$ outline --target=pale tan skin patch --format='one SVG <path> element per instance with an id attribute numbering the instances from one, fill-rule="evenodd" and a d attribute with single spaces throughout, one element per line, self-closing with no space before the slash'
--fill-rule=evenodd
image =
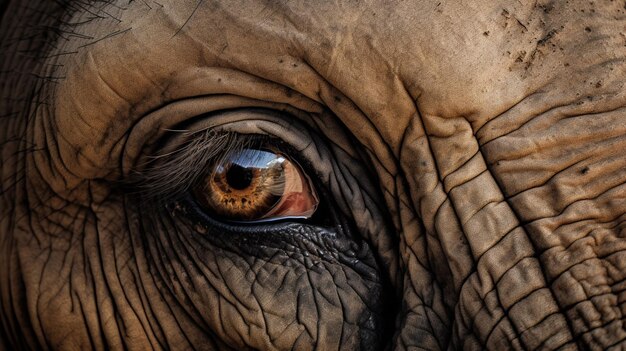
<path id="1" fill-rule="evenodd" d="M 381 260 L 400 302 L 394 334 L 385 342 L 395 349 L 467 349 L 608 348 L 625 340 L 623 283 L 626 273 L 624 220 L 626 216 L 626 133 L 625 45 L 626 11 L 619 1 L 496 2 L 486 1 L 275 2 L 146 1 L 105 5 L 106 15 L 80 26 L 81 35 L 59 43 L 45 62 L 63 66 L 64 79 L 47 87 L 53 102 L 47 111 L 37 113 L 26 129 L 29 142 L 50 152 L 33 154 L 24 161 L 29 167 L 27 192 L 54 194 L 47 207 L 68 202 L 90 212 L 51 219 L 69 233 L 91 233 L 83 247 L 86 253 L 101 245 L 102 232 L 122 233 L 117 240 L 103 246 L 111 250 L 125 240 L 125 223 L 104 220 L 121 211 L 108 182 L 121 178 L 135 166 L 143 148 L 155 142 L 170 127 L 207 112 L 245 107 L 261 107 L 290 112 L 295 116 L 315 115 L 321 128 L 327 139 L 351 152 L 339 125 L 344 125 L 369 160 L 388 215 L 388 229 L 364 233 Z M 205 337 L 201 332 L 208 328 L 217 342 L 206 347 L 285 349 L 299 344 L 303 349 L 357 348 L 357 341 L 334 333 L 348 317 L 331 302 L 318 319 L 330 321 L 306 345 L 297 343 L 301 332 L 314 326 L 263 319 L 254 309 L 281 309 L 280 304 L 265 295 L 248 304 L 218 299 L 245 293 L 227 291 L 247 279 L 245 270 L 233 270 L 228 279 L 210 281 L 218 287 L 199 304 L 219 300 L 225 310 L 193 328 L 177 320 L 165 297 L 154 316 L 135 312 L 145 296 L 157 295 L 160 287 L 149 282 L 153 272 L 139 269 L 145 293 L 122 283 L 132 280 L 112 268 L 121 258 L 141 260 L 141 253 L 112 254 L 100 263 L 86 262 L 77 251 L 49 239 L 52 254 L 42 255 L 40 235 L 27 219 L 38 219 L 38 210 L 4 200 L 0 238 L 22 268 L 29 316 L 38 344 L 67 349 L 88 345 L 84 324 L 91 324 L 112 347 L 192 345 Z M 63 303 L 53 303 L 77 269 L 98 272 L 74 284 L 91 285 L 91 280 L 113 281 L 107 290 L 75 293 L 96 296 L 89 322 L 76 319 Z M 146 330 L 152 317 L 175 327 L 162 333 Z M 78 217 L 89 223 L 91 216 L 99 220 L 98 226 L 71 229 Z M 77 10 L 69 22 L 80 23 L 94 14 Z M 126 335 L 108 328 L 125 321 Z M 355 221 L 375 227 L 362 213 Z M 18 279 L 3 271 L 2 280 Z M 179 330 L 193 330 L 185 340 Z M 40 302 L 53 301 L 47 311 Z M 2 159 L 12 152 L 7 145 Z"/>

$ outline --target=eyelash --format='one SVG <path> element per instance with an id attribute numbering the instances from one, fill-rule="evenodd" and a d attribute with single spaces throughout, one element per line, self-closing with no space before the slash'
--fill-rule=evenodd
<path id="1" fill-rule="evenodd" d="M 133 195 L 142 203 L 162 207 L 178 202 L 194 202 L 193 207 L 198 207 L 193 211 L 198 211 L 200 207 L 190 195 L 191 188 L 207 175 L 211 165 L 221 161 L 233 152 L 248 148 L 259 148 L 270 145 L 281 150 L 300 165 L 305 173 L 309 175 L 313 184 L 320 192 L 320 203 L 326 202 L 327 197 L 317 174 L 307 160 L 303 158 L 297 150 L 279 139 L 259 134 L 246 134 L 208 130 L 204 130 L 199 132 L 173 135 L 172 137 L 183 137 L 189 141 L 170 146 L 171 152 L 165 147 L 163 152 L 152 156 L 148 156 L 140 169 L 135 171 L 130 179 L 126 184 L 126 194 Z M 319 216 L 314 216 L 315 219 L 299 220 L 294 221 L 307 223 L 314 222 L 319 222 Z M 287 219 L 276 221 L 277 225 L 281 222 L 293 222 L 294 220 Z M 205 213 L 203 217 L 212 218 L 209 214 Z"/>
<path id="2" fill-rule="evenodd" d="M 200 132 L 179 134 L 172 137 L 182 137 L 190 141 L 171 147 L 173 151 L 166 151 L 158 154 L 146 157 L 146 161 L 135 170 L 125 186 L 133 194 L 145 200 L 153 201 L 166 202 L 181 196 L 207 172 L 207 165 L 217 162 L 231 152 L 256 145 L 261 142 L 259 135 L 246 135 L 230 132 L 217 132 L 210 130 L 205 130 Z"/>

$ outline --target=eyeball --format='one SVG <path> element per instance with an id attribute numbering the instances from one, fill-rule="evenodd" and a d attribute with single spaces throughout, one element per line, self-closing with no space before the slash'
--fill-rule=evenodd
<path id="1" fill-rule="evenodd" d="M 231 153 L 226 157 L 210 167 L 209 174 L 193 191 L 195 198 L 213 214 L 224 220 L 242 222 L 261 222 L 291 218 L 306 219 L 311 217 L 315 212 L 319 203 L 319 199 L 309 177 L 305 174 L 300 166 L 285 155 L 271 150 L 246 148 L 236 152 Z"/>

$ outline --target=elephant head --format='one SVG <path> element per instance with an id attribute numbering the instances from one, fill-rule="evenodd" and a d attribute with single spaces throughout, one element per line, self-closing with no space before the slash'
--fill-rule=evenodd
<path id="1" fill-rule="evenodd" d="M 1 2 L 0 44 L 0 349 L 233 349 L 237 350 L 516 349 L 601 349 L 626 346 L 626 87 L 626 11 L 623 0 L 526 1 L 444 0 L 366 1 L 69 0 Z"/>

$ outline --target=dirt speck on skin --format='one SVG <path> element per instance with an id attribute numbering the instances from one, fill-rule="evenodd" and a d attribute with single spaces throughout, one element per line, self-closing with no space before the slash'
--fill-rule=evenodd
<path id="1" fill-rule="evenodd" d="M 486 31 L 484 32 L 483 33 L 484 36 L 489 36 L 490 32 L 491 31 Z"/>
<path id="2" fill-rule="evenodd" d="M 507 9 L 503 9 L 501 13 L 502 18 L 503 16 L 502 28 L 507 28 L 509 25 L 509 21 L 511 17 L 510 13 Z"/>
<path id="3" fill-rule="evenodd" d="M 558 32 L 558 30 L 556 29 L 552 29 L 542 38 L 537 42 L 538 47 L 539 46 L 547 44 Z"/>
<path id="4" fill-rule="evenodd" d="M 590 32 L 593 30 L 589 27 L 585 27 L 585 31 L 589 33 Z"/>
<path id="5" fill-rule="evenodd" d="M 528 29 L 526 25 L 516 17 L 512 15 L 510 11 L 506 9 L 502 9 L 501 14 L 502 20 L 503 18 L 501 25 L 503 28 L 508 28 L 510 24 L 516 24 L 520 26 L 522 30 L 522 32 L 528 31 Z"/>
<path id="6" fill-rule="evenodd" d="M 554 8 L 554 5 L 550 3 L 551 4 L 543 4 L 537 5 L 543 12 L 547 14 L 551 12 Z"/>
<path id="7" fill-rule="evenodd" d="M 590 169 L 588 168 L 590 167 L 586 166 L 580 170 L 580 173 L 583 174 L 583 175 L 588 173 Z"/>

